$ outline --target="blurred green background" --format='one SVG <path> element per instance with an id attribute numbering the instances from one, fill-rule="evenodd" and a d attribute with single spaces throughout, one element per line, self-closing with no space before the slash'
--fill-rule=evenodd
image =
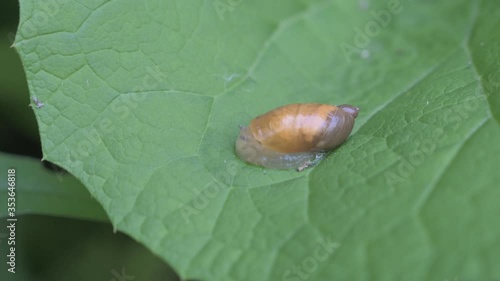
<path id="1" fill-rule="evenodd" d="M 74 281 L 83 280 L 129 281 L 136 280 L 179 280 L 176 274 L 161 260 L 129 237 L 120 233 L 114 233 L 110 223 L 34 215 L 19 215 L 16 227 L 16 274 L 9 273 L 5 264 L 7 247 L 6 241 L 5 218 L 2 218 L 2 228 L 0 235 L 1 263 L 0 280 L 30 280 L 45 281 L 70 280 Z M 38 160 L 42 157 L 40 140 L 35 117 L 31 108 L 27 84 L 19 57 L 14 49 L 10 47 L 13 42 L 18 23 L 19 5 L 17 0 L 7 0 L 2 3 L 0 13 L 0 152 L 28 156 Z M 65 173 L 53 165 L 40 160 L 40 164 L 54 173 Z M 1 208 L 6 208 L 6 198 L 1 198 Z M 37 189 L 34 185 L 31 189 Z"/>

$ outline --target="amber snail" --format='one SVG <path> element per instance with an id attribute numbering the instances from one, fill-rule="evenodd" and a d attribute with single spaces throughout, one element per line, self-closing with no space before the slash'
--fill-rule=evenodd
<path id="1" fill-rule="evenodd" d="M 268 168 L 279 169 L 295 169 L 301 171 L 317 163 L 326 153 L 342 144 L 349 136 L 353 128 L 355 119 L 358 114 L 359 108 L 345 104 L 337 106 L 324 104 L 305 103 L 303 104 L 292 104 L 283 106 L 270 111 L 253 119 L 248 127 L 240 127 L 240 134 L 236 142 L 236 153 L 239 158 L 250 163 Z"/>

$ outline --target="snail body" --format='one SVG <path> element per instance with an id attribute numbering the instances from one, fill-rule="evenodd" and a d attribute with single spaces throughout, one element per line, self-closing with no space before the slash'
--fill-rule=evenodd
<path id="1" fill-rule="evenodd" d="M 341 105 L 337 106 L 324 104 L 306 103 L 304 104 L 292 104 L 280 107 L 270 111 L 253 119 L 247 127 L 241 127 L 240 134 L 236 142 L 236 153 L 240 159 L 257 165 L 275 169 L 293 169 L 302 170 L 316 163 L 327 152 L 339 146 L 347 139 L 353 128 L 355 119 L 358 114 L 359 108 L 349 105 Z"/>

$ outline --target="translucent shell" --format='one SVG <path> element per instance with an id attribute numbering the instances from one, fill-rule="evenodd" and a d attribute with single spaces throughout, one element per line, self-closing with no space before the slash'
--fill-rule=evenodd
<path id="1" fill-rule="evenodd" d="M 245 161 L 268 168 L 281 169 L 295 168 L 302 170 L 312 165 L 320 159 L 326 152 L 339 146 L 347 139 L 353 128 L 355 119 L 360 108 L 349 105 L 336 106 L 323 104 L 292 104 L 277 108 L 253 119 L 248 127 L 242 127 L 236 145 L 236 152 L 239 158 Z"/>

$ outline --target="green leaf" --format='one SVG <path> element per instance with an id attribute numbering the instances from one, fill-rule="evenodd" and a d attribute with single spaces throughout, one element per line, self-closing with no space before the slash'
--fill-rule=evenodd
<path id="1" fill-rule="evenodd" d="M 27 157 L 0 153 L 0 192 L 3 198 L 11 198 L 9 193 L 14 192 L 15 204 L 15 215 L 32 214 L 39 214 L 82 219 L 102 221 L 108 221 L 107 217 L 101 206 L 90 195 L 83 185 L 75 178 L 67 173 L 59 172 L 54 172 L 44 168 L 41 162 Z M 7 172 L 10 168 L 15 170 L 15 189 L 9 189 Z M 7 208 L 0 209 L 0 217 L 8 217 L 9 215 Z"/>
<path id="2" fill-rule="evenodd" d="M 34 108 L 39 124 L 45 158 L 72 172 L 102 204 L 114 226 L 142 243 L 170 263 L 182 277 L 209 280 L 485 280 L 500 278 L 500 257 L 498 205 L 500 175 L 496 170 L 500 163 L 500 134 L 498 113 L 499 7 L 495 0 L 439 2 L 433 1 L 204 1 L 47 1 L 21 0 L 21 21 L 15 44 L 25 66 L 31 94 L 44 102 L 43 108 Z M 298 102 L 349 103 L 362 108 L 354 132 L 348 141 L 317 166 L 304 172 L 268 170 L 242 163 L 233 153 L 239 125 L 245 125 L 255 116 L 283 104 Z"/>

